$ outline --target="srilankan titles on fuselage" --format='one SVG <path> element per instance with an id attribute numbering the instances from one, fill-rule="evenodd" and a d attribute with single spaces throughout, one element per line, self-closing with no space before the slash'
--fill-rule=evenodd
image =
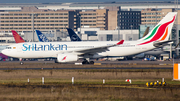
<path id="1" fill-rule="evenodd" d="M 57 51 L 64 50 L 68 50 L 68 48 L 79 48 L 77 49 L 85 48 L 83 49 L 88 48 L 92 48 L 97 46 L 92 45 L 88 46 L 89 45 L 82 45 L 78 46 L 77 44 L 77 46 L 71 45 L 70 46 L 66 44 L 51 44 L 53 43 L 45 44 L 41 44 L 33 43 L 31 44 L 26 43 L 22 44 L 22 51 Z M 125 43 L 125 44 L 117 46 L 114 47 L 135 47 L 135 44 Z M 112 45 L 114 44 L 111 43 L 106 44 L 107 46 Z"/>
<path id="2" fill-rule="evenodd" d="M 60 44 L 62 45 L 58 44 L 53 44 L 51 43 L 43 45 L 41 44 L 32 43 L 32 44 L 25 43 L 21 45 L 23 46 L 22 51 L 56 51 L 63 50 L 67 50 L 67 45 L 65 44 Z"/>

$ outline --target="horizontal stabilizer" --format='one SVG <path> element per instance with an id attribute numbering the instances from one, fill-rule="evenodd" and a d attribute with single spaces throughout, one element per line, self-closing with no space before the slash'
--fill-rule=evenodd
<path id="1" fill-rule="evenodd" d="M 170 43 L 173 43 L 174 40 L 170 40 L 166 41 L 156 41 L 152 44 L 156 47 L 162 47 Z"/>

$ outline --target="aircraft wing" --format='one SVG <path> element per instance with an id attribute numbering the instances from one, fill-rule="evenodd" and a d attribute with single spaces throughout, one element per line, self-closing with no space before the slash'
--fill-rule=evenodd
<path id="1" fill-rule="evenodd" d="M 168 44 L 173 42 L 173 40 L 170 40 L 166 41 L 156 41 L 152 44 L 156 47 L 161 47 Z"/>
<path id="2" fill-rule="evenodd" d="M 124 40 L 122 40 L 117 43 L 113 45 L 103 46 L 91 48 L 82 50 L 78 50 L 74 52 L 76 52 L 82 54 L 80 55 L 85 54 L 91 54 L 103 52 L 107 51 L 109 47 L 111 47 L 123 44 Z"/>

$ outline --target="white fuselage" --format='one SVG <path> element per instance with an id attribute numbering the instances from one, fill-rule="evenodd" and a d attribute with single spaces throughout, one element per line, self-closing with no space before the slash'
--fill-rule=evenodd
<path id="1" fill-rule="evenodd" d="M 17 44 L 8 46 L 7 49 L 3 50 L 2 53 L 8 56 L 19 58 L 45 58 L 52 57 L 57 58 L 57 61 L 62 62 L 74 61 L 78 59 L 79 57 L 86 58 L 96 58 L 108 56 L 128 56 L 137 54 L 148 51 L 161 46 L 162 46 L 170 41 L 168 41 L 177 13 L 178 12 L 169 12 L 149 33 L 144 37 L 143 38 L 136 41 L 126 41 L 122 40 L 118 42 L 119 41 L 91 41 L 87 42 L 83 41 L 77 42 L 28 42 L 19 43 Z"/>
<path id="2" fill-rule="evenodd" d="M 78 50 L 89 49 L 96 47 L 111 45 L 115 44 L 119 41 L 96 41 L 90 42 L 92 41 L 86 42 L 82 42 L 83 41 L 79 42 L 32 42 L 20 43 L 8 46 L 10 48 L 8 49 L 3 50 L 3 54 L 13 57 L 20 58 L 43 58 L 52 57 L 56 58 L 58 53 L 77 53 Z M 154 49 L 155 48 L 152 43 L 147 44 L 143 45 L 137 45 L 140 43 L 137 41 L 125 41 L 122 45 L 114 46 L 115 47 L 110 47 L 108 51 L 103 52 L 95 54 L 90 58 L 96 58 L 108 56 L 127 56 L 136 54 L 150 50 Z"/>

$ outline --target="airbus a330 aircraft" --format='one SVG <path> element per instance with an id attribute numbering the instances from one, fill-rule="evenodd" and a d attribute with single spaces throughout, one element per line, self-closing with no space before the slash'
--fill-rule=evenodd
<path id="1" fill-rule="evenodd" d="M 113 41 L 92 41 L 86 42 L 88 41 L 70 42 L 28 42 L 20 43 L 8 46 L 7 48 L 2 51 L 2 53 L 8 56 L 19 58 L 45 58 L 52 57 L 57 59 L 57 62 L 61 62 L 59 63 L 66 62 L 77 61 L 79 57 L 80 58 L 97 58 L 109 56 L 115 57 L 118 56 L 127 56 L 137 54 L 154 49 L 158 47 L 160 47 L 172 41 L 168 40 L 171 33 L 171 30 L 177 14 L 176 12 L 169 12 L 145 37 L 136 41 L 127 41 L 123 43 L 124 40 L 120 41 L 121 42 Z"/>

